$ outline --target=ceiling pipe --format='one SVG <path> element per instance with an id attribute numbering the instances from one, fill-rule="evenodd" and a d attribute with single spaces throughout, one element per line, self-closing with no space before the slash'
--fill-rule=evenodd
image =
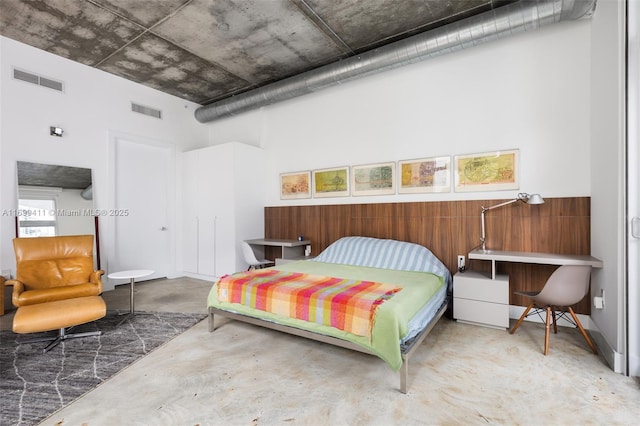
<path id="1" fill-rule="evenodd" d="M 355 56 L 290 77 L 253 90 L 230 97 L 196 109 L 195 117 L 199 122 L 204 123 L 231 116 L 340 84 L 353 79 L 392 69 L 501 38 L 536 29 L 549 24 L 592 16 L 597 0 L 520 0 L 478 15 L 445 25 Z"/>
<path id="2" fill-rule="evenodd" d="M 93 194 L 92 185 L 90 185 L 80 192 L 80 196 L 85 200 L 93 200 Z"/>

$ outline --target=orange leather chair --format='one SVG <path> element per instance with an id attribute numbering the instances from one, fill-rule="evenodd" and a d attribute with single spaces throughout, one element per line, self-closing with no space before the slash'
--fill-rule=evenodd
<path id="1" fill-rule="evenodd" d="M 31 340 L 30 342 L 53 340 L 44 350 L 45 352 L 66 339 L 100 334 L 100 332 L 66 334 L 67 328 L 94 321 L 106 315 L 106 305 L 101 296 L 102 290 L 101 278 L 105 271 L 94 270 L 93 247 L 93 235 L 88 235 L 70 236 L 26 238 L 17 238 L 13 240 L 16 259 L 16 279 L 6 281 L 5 285 L 13 285 L 12 304 L 18 308 L 13 320 L 13 331 L 17 333 L 32 333 L 55 330 L 60 330 L 57 336 Z"/>

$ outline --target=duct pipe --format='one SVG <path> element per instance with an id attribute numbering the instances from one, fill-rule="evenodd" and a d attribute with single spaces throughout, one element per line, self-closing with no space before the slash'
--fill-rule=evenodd
<path id="1" fill-rule="evenodd" d="M 92 185 L 90 185 L 81 191 L 80 195 L 83 199 L 88 200 L 93 200 Z"/>
<path id="2" fill-rule="evenodd" d="M 455 22 L 384 46 L 344 60 L 333 63 L 196 109 L 195 117 L 199 122 L 204 123 L 244 112 L 326 88 L 357 78 L 392 69 L 508 36 L 536 29 L 549 24 L 591 16 L 596 7 L 596 0 L 521 0 L 484 13 Z"/>

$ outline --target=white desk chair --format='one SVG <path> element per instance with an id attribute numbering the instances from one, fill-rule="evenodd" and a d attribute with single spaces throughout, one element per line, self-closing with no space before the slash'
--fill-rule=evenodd
<path id="1" fill-rule="evenodd" d="M 243 241 L 241 242 L 243 254 L 245 260 L 249 265 L 248 270 L 254 269 L 258 269 L 275 265 L 272 261 L 265 259 L 258 260 L 255 255 L 250 245 L 247 242 Z"/>

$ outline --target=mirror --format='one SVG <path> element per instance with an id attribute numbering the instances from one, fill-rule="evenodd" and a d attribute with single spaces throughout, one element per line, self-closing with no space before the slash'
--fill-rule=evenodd
<path id="1" fill-rule="evenodd" d="M 93 198 L 92 169 L 64 166 L 25 162 L 18 161 L 17 165 L 18 205 L 18 214 L 16 218 L 16 237 L 26 237 L 93 234 L 96 242 L 97 259 L 99 263 L 98 238 L 98 219 L 95 213 Z"/>

